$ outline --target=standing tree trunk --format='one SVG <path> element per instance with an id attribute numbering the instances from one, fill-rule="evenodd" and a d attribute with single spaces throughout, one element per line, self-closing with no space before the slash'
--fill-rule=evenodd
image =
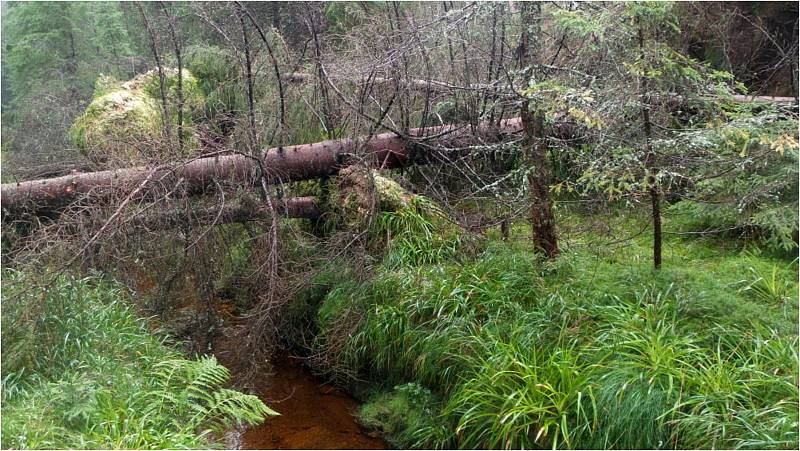
<path id="1" fill-rule="evenodd" d="M 320 12 L 315 6 L 308 6 L 306 10 L 306 21 L 307 27 L 312 36 L 314 55 L 314 62 L 318 80 L 321 100 L 320 100 L 322 125 L 325 130 L 327 139 L 337 139 L 336 123 L 333 117 L 333 109 L 328 90 L 328 84 L 322 64 L 322 49 L 319 34 L 320 32 L 318 27 Z"/>
<path id="2" fill-rule="evenodd" d="M 177 103 L 177 128 L 179 151 L 182 152 L 184 147 L 184 102 L 183 79 L 183 69 L 181 48 L 182 46 L 176 31 L 174 21 L 177 19 L 169 13 L 164 3 L 162 1 L 160 4 L 167 21 L 169 27 L 171 39 L 173 43 L 176 58 L 177 68 Z"/>
<path id="3" fill-rule="evenodd" d="M 534 248 L 542 252 L 550 259 L 555 259 L 559 253 L 552 202 L 549 191 L 550 183 L 550 169 L 547 157 L 548 146 L 544 128 L 545 113 L 541 108 L 531 107 L 530 100 L 525 99 L 520 108 L 520 117 L 523 128 L 523 146 L 528 155 L 528 163 L 532 170 L 527 177 L 532 204 L 530 214 Z M 520 5 L 522 29 L 517 55 L 519 68 L 525 71 L 525 87 L 529 84 L 532 72 L 531 65 L 538 63 L 541 51 L 541 2 L 527 2 Z"/>
<path id="4" fill-rule="evenodd" d="M 284 135 L 287 130 L 285 106 L 285 96 L 282 78 L 278 60 L 267 36 L 252 13 L 239 2 L 236 2 L 241 13 L 246 14 L 251 23 L 258 33 L 262 40 L 267 50 L 273 69 L 279 96 L 279 122 L 277 126 L 276 133 L 273 133 L 273 139 L 277 134 L 278 140 L 278 146 L 284 145 Z M 273 11 L 276 11 L 277 2 L 273 2 Z M 272 138 L 270 138 L 270 145 L 272 142 Z"/>
<path id="5" fill-rule="evenodd" d="M 271 12 L 272 26 L 278 34 L 282 34 L 283 32 L 281 24 L 281 5 L 278 1 L 270 2 Z"/>
<path id="6" fill-rule="evenodd" d="M 146 29 L 148 33 L 151 50 L 156 63 L 159 77 L 159 84 L 162 103 L 162 121 L 167 141 L 171 141 L 171 124 L 169 116 L 168 100 L 167 96 L 165 75 L 162 61 L 157 42 L 157 36 L 140 2 L 135 2 L 136 5 L 142 17 Z"/>
<path id="7" fill-rule="evenodd" d="M 661 201 L 661 194 L 656 173 L 657 169 L 655 163 L 655 154 L 652 147 L 652 125 L 650 117 L 648 89 L 646 76 L 642 75 L 639 80 L 639 95 L 642 107 L 641 112 L 645 137 L 646 154 L 645 161 L 645 166 L 648 173 L 646 176 L 650 178 L 650 185 L 649 192 L 651 199 L 653 230 L 653 262 L 656 269 L 660 268 L 662 257 L 662 232 L 661 209 L 660 205 Z M 640 51 L 640 59 L 644 62 L 645 58 L 644 43 L 644 36 L 641 26 L 638 30 L 638 40 Z"/>
<path id="8" fill-rule="evenodd" d="M 254 101 L 254 83 L 252 69 L 252 56 L 249 38 L 241 6 L 239 6 L 239 19 L 244 47 L 245 65 L 245 71 L 247 86 L 248 118 L 248 134 L 251 153 L 257 150 L 257 146 Z"/>
<path id="9" fill-rule="evenodd" d="M 75 78 L 77 73 L 78 65 L 78 61 L 75 43 L 75 36 L 71 29 L 67 33 L 70 46 L 70 55 L 65 64 L 65 73 L 70 77 L 69 84 L 70 102 L 77 102 L 80 96 L 78 90 Z M 74 5 L 65 4 L 61 5 L 63 17 L 69 17 L 69 13 L 68 8 Z"/>

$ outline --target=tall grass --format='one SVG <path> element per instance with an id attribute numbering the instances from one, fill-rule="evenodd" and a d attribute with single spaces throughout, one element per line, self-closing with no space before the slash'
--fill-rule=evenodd
<path id="1" fill-rule="evenodd" d="M 781 304 L 792 300 L 794 290 L 790 281 L 783 278 L 777 263 L 767 268 L 759 267 L 756 257 L 749 253 L 747 254 L 749 261 L 755 263 L 747 268 L 753 277 L 743 289 L 757 299 L 767 303 Z"/>
<path id="2" fill-rule="evenodd" d="M 117 287 L 96 277 L 73 279 L 63 276 L 41 293 L 27 288 L 20 273 L 5 270 L 2 313 L 3 377 L 2 448 L 134 448 L 149 449 L 172 448 L 205 448 L 217 445 L 216 440 L 225 428 L 238 423 L 257 424 L 275 413 L 255 397 L 225 388 L 230 373 L 212 357 L 188 361 L 151 333 L 125 302 L 126 294 Z"/>
<path id="3" fill-rule="evenodd" d="M 386 238 L 389 252 L 384 262 L 389 266 L 399 266 L 403 265 L 416 266 L 436 263 L 455 257 L 462 243 L 462 237 L 451 225 L 447 224 L 438 208 L 429 200 L 422 196 L 414 196 L 407 207 L 394 211 L 381 211 L 373 234 L 378 238 Z"/>
<path id="4" fill-rule="evenodd" d="M 497 343 L 473 363 L 481 371 L 471 371 L 469 377 L 455 390 L 443 415 L 458 417 L 455 435 L 458 446 L 465 448 L 497 448 L 509 449 L 572 446 L 573 438 L 580 435 L 582 429 L 591 428 L 595 421 L 595 401 L 589 382 L 593 372 L 592 367 L 580 362 L 575 350 L 569 347 L 550 349 L 520 346 L 516 341 Z"/>
<path id="5" fill-rule="evenodd" d="M 683 255 L 668 255 L 682 263 L 653 273 L 646 258 L 639 260 L 623 253 L 604 257 L 566 252 L 557 263 L 543 262 L 518 243 L 490 242 L 482 253 L 471 259 L 444 259 L 398 265 L 387 259 L 372 279 L 360 283 L 352 280 L 335 284 L 322 302 L 316 328 L 329 336 L 345 306 L 361 313 L 361 318 L 338 357 L 340 366 L 357 370 L 357 378 L 374 381 L 378 390 L 361 412 L 373 428 L 395 431 L 390 437 L 399 447 L 468 448 L 786 448 L 798 446 L 797 334 L 785 312 L 759 311 L 756 306 L 774 308 L 745 287 L 747 267 L 772 268 L 769 258 L 731 253 L 721 255 L 701 249 L 685 259 Z M 423 403 L 432 412 L 423 423 L 396 413 L 407 405 L 391 387 L 418 383 L 441 401 Z M 776 282 L 797 290 L 781 268 L 774 273 Z"/>

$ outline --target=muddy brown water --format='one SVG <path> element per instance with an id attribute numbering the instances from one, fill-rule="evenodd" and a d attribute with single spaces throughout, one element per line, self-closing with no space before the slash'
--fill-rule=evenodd
<path id="1" fill-rule="evenodd" d="M 345 391 L 326 383 L 313 375 L 300 359 L 292 357 L 287 352 L 280 352 L 270 360 L 271 369 L 247 381 L 254 393 L 272 409 L 282 415 L 267 418 L 260 426 L 248 428 L 243 431 L 230 430 L 221 438 L 227 448 L 242 449 L 391 449 L 387 443 L 363 430 L 355 419 L 360 403 Z M 243 382 L 242 376 L 250 369 L 242 359 L 237 338 L 224 332 L 242 321 L 234 313 L 236 309 L 231 303 L 215 299 L 213 307 L 221 320 L 222 329 L 211 337 L 188 337 L 190 342 L 203 349 L 209 344 L 217 360 L 231 371 L 232 380 Z M 185 301 L 177 308 L 202 308 L 203 304 L 190 295 L 190 301 Z"/>
<path id="2" fill-rule="evenodd" d="M 316 378 L 298 360 L 285 355 L 278 355 L 273 364 L 273 374 L 267 376 L 261 381 L 256 382 L 257 392 L 262 401 L 282 415 L 267 419 L 262 425 L 248 429 L 241 436 L 239 442 L 241 449 L 388 449 L 387 444 L 377 438 L 367 435 L 356 421 L 355 416 L 359 403 L 345 392 Z"/>
<path id="3" fill-rule="evenodd" d="M 227 446 L 242 449 L 390 449 L 382 439 L 367 434 L 356 421 L 359 403 L 345 391 L 326 383 L 313 375 L 300 359 L 292 357 L 287 352 L 280 352 L 270 360 L 271 370 L 250 380 L 249 384 L 262 401 L 282 415 L 267 418 L 262 425 L 249 428 L 242 432 L 231 431 L 226 437 Z M 229 369 L 234 380 L 248 369 L 238 357 L 236 338 L 221 333 L 212 340 L 213 352 L 219 362 Z M 227 303 L 215 306 L 228 326 L 238 321 L 232 314 L 232 306 Z"/>

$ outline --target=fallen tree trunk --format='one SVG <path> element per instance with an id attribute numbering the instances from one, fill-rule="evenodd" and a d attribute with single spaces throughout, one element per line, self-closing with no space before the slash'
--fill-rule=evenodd
<path id="1" fill-rule="evenodd" d="M 415 163 L 426 163 L 431 155 L 430 147 L 456 148 L 489 142 L 497 142 L 507 135 L 519 132 L 521 128 L 519 119 L 508 119 L 497 125 L 485 123 L 475 128 L 463 125 L 449 125 L 409 130 L 406 137 L 390 133 L 352 139 L 329 140 L 317 143 L 267 149 L 258 158 L 238 153 L 197 159 L 172 167 L 154 169 L 144 166 L 114 170 L 74 174 L 53 178 L 3 184 L 0 193 L 4 220 L 14 220 L 27 214 L 46 215 L 55 213 L 76 200 L 89 196 L 94 201 L 104 201 L 120 192 L 129 192 L 146 183 L 147 187 L 162 186 L 179 195 L 201 194 L 209 187 L 221 183 L 254 184 L 261 179 L 261 167 L 266 172 L 263 176 L 268 184 L 304 180 L 333 175 L 342 167 L 364 160 L 380 168 L 396 168 Z"/>
<path id="2" fill-rule="evenodd" d="M 206 207 L 193 207 L 189 209 L 173 209 L 134 217 L 127 224 L 138 230 L 167 230 L 182 226 L 207 226 L 221 224 L 240 223 L 258 220 L 267 220 L 273 217 L 272 211 L 263 201 L 256 204 L 252 202 L 240 202 L 240 203 Z M 274 209 L 278 216 L 293 218 L 316 219 L 320 217 L 321 212 L 316 200 L 313 196 L 289 198 L 284 200 L 272 199 Z"/>
<path id="3" fill-rule="evenodd" d="M 367 81 L 380 85 L 398 82 L 404 84 L 413 89 L 425 90 L 429 90 L 435 93 L 450 93 L 456 91 L 485 91 L 490 90 L 496 92 L 500 92 L 503 88 L 494 84 L 474 84 L 466 86 L 461 86 L 438 80 L 410 79 L 401 78 L 397 80 L 390 78 L 378 76 L 356 80 L 352 78 L 337 76 L 330 76 L 334 80 L 355 83 L 359 83 Z M 300 84 L 313 82 L 317 79 L 316 75 L 298 72 L 283 74 L 282 79 L 287 82 Z"/>
<path id="4" fill-rule="evenodd" d="M 735 95 L 733 97 L 733 101 L 737 103 L 749 103 L 753 102 L 758 103 L 762 103 L 785 104 L 790 105 L 798 103 L 798 98 L 794 97 L 759 96 Z"/>

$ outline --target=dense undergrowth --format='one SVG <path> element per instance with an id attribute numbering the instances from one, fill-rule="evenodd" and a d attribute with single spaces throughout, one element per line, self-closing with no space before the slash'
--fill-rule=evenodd
<path id="1" fill-rule="evenodd" d="M 4 271 L 2 346 L 2 448 L 75 449 L 143 449 L 206 448 L 219 446 L 222 431 L 238 423 L 256 424 L 275 413 L 256 397 L 225 388 L 230 373 L 211 356 L 189 361 L 147 328 L 146 322 L 137 317 L 123 289 L 96 276 L 74 279 L 62 276 L 44 291 L 27 289 L 25 284 L 17 283 L 25 275 L 12 271 Z"/>
<path id="2" fill-rule="evenodd" d="M 319 276 L 316 287 L 299 298 L 297 309 L 311 316 L 316 338 L 311 352 L 327 356 L 323 370 L 365 390 L 369 399 L 360 412 L 364 425 L 381 431 L 399 447 L 468 448 L 796 448 L 798 444 L 797 261 L 766 254 L 737 240 L 687 239 L 672 234 L 666 243 L 664 269 L 652 270 L 647 235 L 610 246 L 612 239 L 594 231 L 565 237 L 565 253 L 555 262 L 543 261 L 530 251 L 527 226 L 517 225 L 507 243 L 491 231 L 482 251 L 476 255 L 454 252 L 453 241 L 395 240 L 371 279 L 356 281 L 335 264 Z M 638 229 L 631 219 L 609 218 L 622 237 Z M 594 218 L 569 213 L 560 219 L 562 224 L 587 224 Z M 342 317 L 356 317 L 355 324 L 343 322 Z"/>

